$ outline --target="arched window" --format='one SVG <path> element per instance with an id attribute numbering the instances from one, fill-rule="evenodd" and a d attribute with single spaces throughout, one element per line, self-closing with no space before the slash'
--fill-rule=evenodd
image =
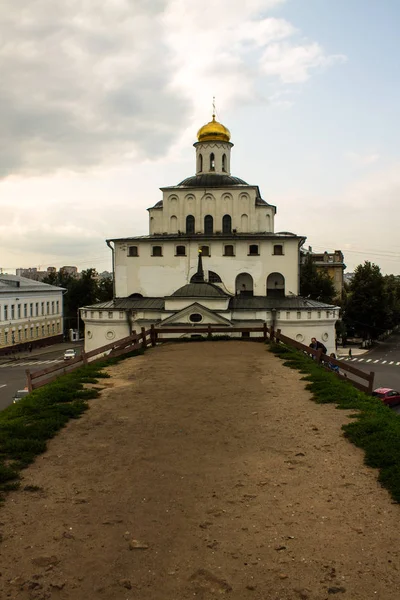
<path id="1" fill-rule="evenodd" d="M 274 272 L 269 275 L 267 279 L 267 296 L 272 297 L 285 297 L 285 280 L 284 276 L 280 273 Z"/>
<path id="2" fill-rule="evenodd" d="M 214 153 L 211 153 L 210 156 L 210 171 L 215 171 L 215 158 Z"/>
<path id="3" fill-rule="evenodd" d="M 222 281 L 219 275 L 216 273 L 212 271 L 208 271 L 208 279 L 209 283 L 222 283 Z"/>
<path id="4" fill-rule="evenodd" d="M 204 233 L 207 234 L 212 234 L 213 232 L 213 217 L 210 215 L 206 215 L 204 219 Z"/>
<path id="5" fill-rule="evenodd" d="M 226 156 L 227 155 L 223 154 L 222 159 L 222 171 L 225 172 L 226 172 Z"/>
<path id="6" fill-rule="evenodd" d="M 242 214 L 241 217 L 241 231 L 243 232 L 247 232 L 248 230 L 248 215 L 246 214 Z"/>
<path id="7" fill-rule="evenodd" d="M 243 296 L 253 296 L 253 279 L 251 275 L 247 273 L 241 273 L 236 277 L 235 284 L 235 291 L 236 295 Z"/>
<path id="8" fill-rule="evenodd" d="M 202 154 L 199 154 L 198 161 L 198 171 L 201 172 L 202 172 L 203 168 L 203 159 Z"/>
<path id="9" fill-rule="evenodd" d="M 231 233 L 232 229 L 232 220 L 230 215 L 224 215 L 222 221 L 222 227 L 223 233 Z"/>
<path id="10" fill-rule="evenodd" d="M 188 215 L 186 218 L 186 233 L 189 234 L 194 234 L 195 232 L 195 217 L 192 215 Z"/>

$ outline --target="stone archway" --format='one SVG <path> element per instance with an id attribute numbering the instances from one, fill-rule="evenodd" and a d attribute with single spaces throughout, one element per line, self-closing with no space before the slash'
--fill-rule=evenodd
<path id="1" fill-rule="evenodd" d="M 285 278 L 281 273 L 273 272 L 268 276 L 267 281 L 266 290 L 267 296 L 272 297 L 285 297 Z"/>
<path id="2" fill-rule="evenodd" d="M 253 279 L 251 275 L 247 273 L 241 273 L 236 277 L 235 286 L 235 294 L 239 296 L 253 296 Z"/>

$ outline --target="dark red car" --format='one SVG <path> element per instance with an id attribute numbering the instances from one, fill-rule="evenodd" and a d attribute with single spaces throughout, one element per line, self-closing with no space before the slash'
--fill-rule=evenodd
<path id="1" fill-rule="evenodd" d="M 391 388 L 377 388 L 372 395 L 377 397 L 381 399 L 386 405 L 390 406 L 394 406 L 400 404 L 400 392 L 397 391 Z"/>

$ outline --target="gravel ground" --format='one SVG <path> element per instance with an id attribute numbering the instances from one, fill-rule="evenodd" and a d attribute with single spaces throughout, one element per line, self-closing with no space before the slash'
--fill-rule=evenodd
<path id="1" fill-rule="evenodd" d="M 68 426 L 49 444 L 48 451 L 24 472 L 23 485 L 36 485 L 40 490 L 11 492 L 0 512 L 0 598 L 24 600 L 162 600 L 211 599 L 225 595 L 234 600 L 373 600 L 394 600 L 400 596 L 398 519 L 400 511 L 377 481 L 377 473 L 363 465 L 363 453 L 344 439 L 340 428 L 350 417 L 329 405 L 315 405 L 296 371 L 287 368 L 261 344 L 240 342 L 207 342 L 165 345 L 111 367 L 100 398 L 90 401 L 90 410 Z"/>

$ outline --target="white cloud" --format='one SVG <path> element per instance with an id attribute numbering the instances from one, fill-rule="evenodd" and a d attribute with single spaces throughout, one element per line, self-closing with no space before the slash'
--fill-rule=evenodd
<path id="1" fill-rule="evenodd" d="M 286 42 L 270 44 L 263 53 L 261 60 L 261 68 L 264 74 L 271 76 L 275 76 L 285 83 L 301 83 L 307 81 L 311 75 L 311 70 L 317 68 L 325 68 L 339 62 L 343 62 L 347 59 L 342 55 L 337 55 L 327 56 L 320 45 L 316 42 L 297 45 Z"/>
<path id="2" fill-rule="evenodd" d="M 34 1 L 10 0 L 0 5 L 0 66 L 2 81 L 0 92 L 1 138 L 0 163 L 3 177 L 13 173 L 47 173 L 57 170 L 85 171 L 90 168 L 132 161 L 153 160 L 165 155 L 187 128 L 207 116 L 213 94 L 224 109 L 239 103 L 255 103 L 277 93 L 277 89 L 263 89 L 269 78 L 288 83 L 298 83 L 307 80 L 313 69 L 328 66 L 340 59 L 336 56 L 327 56 L 319 44 L 303 42 L 294 26 L 286 20 L 270 15 L 286 0 L 206 0 L 202 3 L 174 0 L 105 0 L 101 4 L 95 0 Z"/>
<path id="3" fill-rule="evenodd" d="M 380 157 L 379 153 L 375 152 L 367 153 L 347 152 L 345 156 L 351 163 L 358 167 L 362 167 L 371 165 L 379 161 Z"/>

